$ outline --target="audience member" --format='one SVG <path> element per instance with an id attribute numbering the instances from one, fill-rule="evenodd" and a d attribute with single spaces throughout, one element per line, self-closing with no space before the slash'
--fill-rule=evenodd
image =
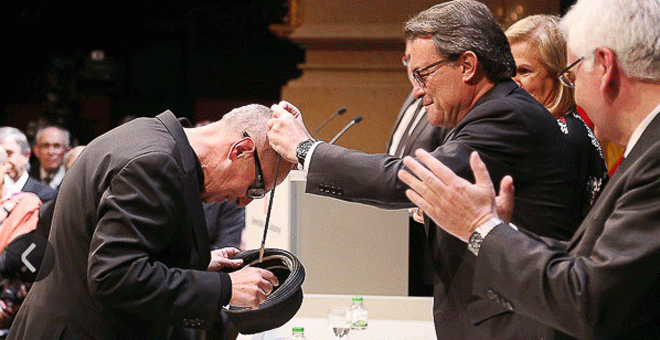
<path id="1" fill-rule="evenodd" d="M 8 197 L 0 200 L 0 290 L 0 335 L 4 337 L 29 288 L 28 284 L 18 279 L 16 273 L 8 271 L 5 265 L 5 257 L 2 253 L 10 242 L 19 235 L 30 232 L 36 228 L 38 216 L 38 210 L 41 203 L 40 199 L 33 193 L 18 192 L 12 194 Z M 7 189 L 5 181 L 7 171 L 12 167 L 8 160 L 8 156 L 4 148 L 0 145 L 0 192 L 3 198 Z"/>
<path id="2" fill-rule="evenodd" d="M 55 199 L 57 192 L 53 189 L 37 180 L 29 175 L 29 161 L 31 153 L 30 149 L 30 145 L 26 136 L 18 129 L 11 127 L 0 127 L 0 144 L 5 150 L 8 155 L 8 160 L 10 167 L 5 178 L 5 184 L 6 190 L 5 195 L 1 198 L 5 198 L 15 193 L 22 192 L 30 192 L 36 194 L 42 202 L 47 202 Z"/>
<path id="3" fill-rule="evenodd" d="M 559 79 L 559 73 L 566 67 L 566 43 L 559 27 L 559 17 L 551 15 L 532 15 L 519 20 L 507 29 L 505 33 L 510 43 L 513 56 L 517 66 L 517 75 L 513 78 L 520 87 L 524 89 L 547 108 L 557 120 L 568 141 L 568 147 L 567 153 L 575 165 L 577 179 L 583 184 L 584 190 L 580 194 L 585 197 L 578 200 L 584 204 L 579 215 L 580 222 L 588 212 L 600 192 L 607 182 L 608 172 L 603 156 L 601 146 L 591 130 L 577 113 L 573 90 L 562 85 Z"/>
<path id="4" fill-rule="evenodd" d="M 416 155 L 431 171 L 410 157 L 403 162 L 415 175 L 400 170 L 399 177 L 410 186 L 407 196 L 419 206 L 443 229 L 460 239 L 476 255 L 472 291 L 476 295 L 508 306 L 516 312 L 543 323 L 556 330 L 540 336 L 529 334 L 528 338 L 557 338 L 564 332 L 581 339 L 638 339 L 659 338 L 660 332 L 660 236 L 660 58 L 657 29 L 660 25 L 660 0 L 578 0 L 562 20 L 561 26 L 567 36 L 568 66 L 560 75 L 565 86 L 574 87 L 577 104 L 584 108 L 601 136 L 626 147 L 623 160 L 580 227 L 569 243 L 521 232 L 499 220 L 513 203 L 509 194 L 496 198 L 488 172 L 492 166 L 482 163 L 477 153 L 471 154 L 471 166 L 477 183 L 473 184 L 455 174 L 432 155 L 420 150 Z M 519 181 L 514 173 L 515 184 Z"/>
<path id="5" fill-rule="evenodd" d="M 475 0 L 456 0 L 438 4 L 408 20 L 405 28 L 406 38 L 411 41 L 409 62 L 415 82 L 414 95 L 422 99 L 430 124 L 452 129 L 444 143 L 431 153 L 465 178 L 472 179 L 468 158 L 472 151 L 479 151 L 492 169 L 491 174 L 498 184 L 507 173 L 522 179 L 517 183 L 516 208 L 513 212 L 513 222 L 541 235 L 570 238 L 578 224 L 583 186 L 575 177 L 576 170 L 566 154 L 567 142 L 554 117 L 536 100 L 510 79 L 515 73 L 515 64 L 504 32 L 485 5 Z M 298 113 L 294 105 L 284 102 L 274 106 L 274 118 L 269 121 L 269 142 L 288 161 L 297 161 L 307 172 L 307 192 L 388 208 L 405 208 L 413 205 L 405 196 L 406 185 L 397 180 L 397 171 L 403 167 L 401 159 L 387 155 L 371 155 L 312 140 L 301 119 L 289 113 Z M 436 330 L 438 339 L 532 338 L 546 326 L 536 320 L 512 312 L 512 308 L 472 293 L 474 257 L 463 242 L 428 221 L 425 226 L 428 243 L 432 250 L 435 275 L 434 312 Z"/>
<path id="6" fill-rule="evenodd" d="M 187 329 L 199 330 L 199 338 L 212 338 L 223 307 L 227 305 L 258 308 L 278 282 L 271 271 L 249 266 L 228 274 L 217 270 L 224 266 L 238 267 L 242 262 L 228 259 L 238 249 L 228 248 L 210 252 L 202 202 L 229 200 L 241 207 L 264 194 L 287 176 L 293 164 L 281 162 L 278 179 L 274 174 L 279 158 L 269 147 L 266 138 L 266 123 L 273 111 L 259 105 L 250 105 L 230 111 L 220 120 L 204 127 L 186 128 L 168 110 L 154 118 L 140 118 L 118 127 L 90 142 L 73 164 L 60 189 L 49 239 L 54 254 L 52 271 L 41 280 L 34 283 L 11 328 L 9 339 L 37 339 L 49 337 L 84 339 L 150 339 L 179 338 Z"/>
<path id="7" fill-rule="evenodd" d="M 66 129 L 56 126 L 48 126 L 37 132 L 35 139 L 35 144 L 33 150 L 35 155 L 39 162 L 39 167 L 34 169 L 31 174 L 34 177 L 45 183 L 54 189 L 58 189 L 64 177 L 65 169 L 62 160 L 64 155 L 70 148 L 70 134 Z"/>

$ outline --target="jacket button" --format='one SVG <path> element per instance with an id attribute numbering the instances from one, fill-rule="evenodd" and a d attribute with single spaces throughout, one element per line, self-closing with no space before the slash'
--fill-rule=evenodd
<path id="1" fill-rule="evenodd" d="M 505 301 L 505 306 L 509 311 L 513 311 L 514 310 L 512 305 L 511 303 L 507 301 L 506 303 Z"/>
<path id="2" fill-rule="evenodd" d="M 487 297 L 492 300 L 495 300 L 497 298 L 497 294 L 491 289 L 488 289 L 487 292 Z"/>
<path id="3" fill-rule="evenodd" d="M 189 324 L 189 320 L 187 319 L 183 319 L 184 326 L 188 326 Z"/>

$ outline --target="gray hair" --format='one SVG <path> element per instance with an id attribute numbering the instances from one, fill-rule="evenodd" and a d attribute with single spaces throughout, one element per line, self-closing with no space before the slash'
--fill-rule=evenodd
<path id="1" fill-rule="evenodd" d="M 438 4 L 418 14 L 406 22 L 404 32 L 407 39 L 412 40 L 419 37 L 429 35 L 433 38 L 437 53 L 441 56 L 453 61 L 457 60 L 462 54 L 468 51 L 475 53 L 489 80 L 496 82 L 513 77 L 516 71 L 515 62 L 511 53 L 510 47 L 502 29 L 486 5 L 474 0 L 456 0 Z"/>
<path id="2" fill-rule="evenodd" d="M 68 130 L 56 125 L 48 125 L 38 130 L 38 131 L 35 136 L 35 143 L 38 143 L 41 136 L 45 129 L 54 128 L 61 132 L 64 135 L 65 147 L 69 147 L 70 145 L 70 133 Z"/>
<path id="3" fill-rule="evenodd" d="M 657 31 L 660 26 L 660 0 L 578 0 L 561 21 L 561 26 L 566 36 L 568 48 L 577 56 L 585 56 L 585 67 L 590 70 L 593 66 L 593 52 L 600 47 L 606 47 L 610 49 L 616 54 L 619 66 L 628 77 L 643 80 L 660 82 L 660 36 Z"/>
<path id="4" fill-rule="evenodd" d="M 12 127 L 0 127 L 0 142 L 4 141 L 8 138 L 12 138 L 19 147 L 23 155 L 27 155 L 31 152 L 31 148 L 27 138 L 25 134 L 20 130 L 16 128 Z"/>
<path id="5" fill-rule="evenodd" d="M 245 106 L 239 107 L 232 110 L 224 115 L 221 120 L 225 122 L 229 128 L 239 133 L 247 131 L 251 137 L 259 145 L 267 144 L 266 138 L 266 134 L 268 130 L 267 125 L 267 120 L 271 118 L 274 112 L 269 108 L 265 106 L 257 104 L 251 104 Z"/>

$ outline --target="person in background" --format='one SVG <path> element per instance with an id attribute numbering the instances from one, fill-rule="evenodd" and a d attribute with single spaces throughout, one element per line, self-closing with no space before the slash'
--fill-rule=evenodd
<path id="1" fill-rule="evenodd" d="M 471 283 L 474 295 L 511 306 L 513 310 L 548 326 L 549 333 L 534 338 L 555 339 L 570 336 L 582 339 L 647 339 L 660 337 L 660 181 L 660 51 L 657 29 L 660 25 L 660 0 L 578 0 L 561 21 L 568 48 L 567 66 L 560 74 L 566 87 L 574 87 L 577 104 L 585 109 L 600 136 L 626 147 L 623 160 L 574 236 L 569 242 L 537 237 L 517 230 L 507 222 L 512 202 L 510 193 L 496 197 L 488 172 L 492 169 L 474 152 L 471 156 L 471 166 L 476 182 L 471 184 L 423 150 L 417 151 L 418 161 L 408 157 L 403 161 L 409 171 L 399 171 L 399 178 L 411 187 L 406 195 L 444 230 L 466 243 L 475 255 L 474 279 Z"/>
<path id="2" fill-rule="evenodd" d="M 48 126 L 36 132 L 35 143 L 33 150 L 35 156 L 39 162 L 39 167 L 32 170 L 32 176 L 47 184 L 54 189 L 58 189 L 65 175 L 65 169 L 62 161 L 64 155 L 70 148 L 70 134 L 68 130 L 57 126 Z"/>
<path id="3" fill-rule="evenodd" d="M 54 200 L 57 195 L 56 191 L 47 185 L 34 178 L 29 175 L 31 150 L 30 145 L 26 136 L 22 131 L 13 127 L 0 127 L 0 144 L 5 150 L 8 156 L 8 162 L 10 166 L 4 178 L 5 184 L 5 194 L 1 198 L 5 198 L 15 193 L 22 192 L 30 192 L 36 194 L 43 203 Z"/>
<path id="4" fill-rule="evenodd" d="M 422 104 L 422 98 L 415 98 L 414 93 L 411 91 L 401 108 L 387 144 L 385 152 L 396 157 L 410 156 L 415 149 L 420 148 L 430 151 L 434 150 L 443 143 L 450 129 L 433 126 L 429 123 L 425 108 Z M 420 209 L 410 209 L 409 228 L 409 279 L 408 292 L 410 296 L 432 296 L 433 286 L 433 271 L 429 246 L 424 242 L 425 236 L 423 225 L 423 219 Z M 409 62 L 411 41 L 406 40 L 404 55 L 401 59 L 410 83 L 414 87 L 414 80 Z"/>
<path id="5" fill-rule="evenodd" d="M 115 128 L 90 142 L 72 165 L 60 188 L 48 241 L 55 256 L 44 259 L 44 263 L 52 263 L 52 268 L 41 267 L 39 275 L 44 277 L 33 284 L 10 330 L 9 339 L 41 339 L 49 337 L 69 339 L 118 339 L 215 338 L 224 305 L 258 308 L 279 282 L 273 272 L 251 266 L 227 273 L 218 270 L 225 266 L 239 268 L 242 261 L 228 259 L 239 250 L 230 248 L 210 251 L 202 202 L 231 201 L 242 207 L 255 198 L 260 198 L 287 176 L 293 165 L 282 160 L 270 148 L 266 139 L 266 122 L 273 112 L 262 105 L 248 105 L 231 111 L 212 124 L 194 128 L 185 120 L 179 121 L 169 110 L 153 118 L 139 118 Z"/>
<path id="6" fill-rule="evenodd" d="M 5 336 L 29 289 L 29 283 L 23 281 L 18 278 L 18 273 L 12 269 L 19 266 L 12 265 L 3 252 L 9 243 L 18 236 L 32 231 L 37 227 L 38 213 L 41 201 L 34 193 L 18 192 L 0 200 L 0 326 L 0 338 Z M 8 160 L 8 156 L 4 148 L 0 145 L 0 192 L 3 198 L 8 188 L 5 184 L 6 174 L 12 166 Z"/>
<path id="7" fill-rule="evenodd" d="M 608 171 L 603 156 L 601 147 L 593 132 L 585 123 L 576 111 L 573 89 L 563 86 L 558 76 L 565 67 L 566 63 L 566 43 L 559 27 L 559 17 L 551 15 L 532 15 L 519 20 L 509 27 L 505 32 L 511 46 L 511 51 L 517 66 L 517 72 L 514 81 L 540 102 L 553 114 L 567 139 L 569 148 L 566 152 L 576 166 L 576 175 L 579 181 L 583 183 L 583 196 L 580 200 L 584 205 L 579 213 L 580 218 L 584 218 L 608 180 Z"/>
<path id="8" fill-rule="evenodd" d="M 516 208 L 513 213 L 513 221 L 520 227 L 538 234 L 569 239 L 579 224 L 583 186 L 574 175 L 577 171 L 566 153 L 567 141 L 556 120 L 547 109 L 511 79 L 515 74 L 515 64 L 506 36 L 485 4 L 473 0 L 455 0 L 438 4 L 414 16 L 405 25 L 406 38 L 411 41 L 409 62 L 415 82 L 414 95 L 422 99 L 430 124 L 452 129 L 443 144 L 431 153 L 462 176 L 471 179 L 472 175 L 468 161 L 471 152 L 478 151 L 492 168 L 493 179 L 497 184 L 507 174 L 521 178 L 516 187 Z M 348 201 L 370 204 L 382 208 L 396 209 L 413 207 L 405 194 L 406 186 L 397 179 L 397 172 L 403 167 L 402 159 L 388 155 L 372 155 L 313 140 L 306 129 L 297 109 L 290 103 L 284 102 L 273 106 L 274 118 L 269 121 L 269 140 L 274 149 L 289 161 L 297 161 L 306 172 L 306 192 Z M 514 308 L 472 294 L 474 257 L 462 241 L 445 232 L 426 217 L 425 225 L 426 239 L 433 257 L 434 275 L 434 318 L 437 337 L 441 339 L 492 339 L 535 338 L 535 334 L 545 331 L 546 325 L 514 312 Z"/>
<path id="9" fill-rule="evenodd" d="M 72 148 L 65 153 L 62 160 L 65 170 L 65 172 L 68 171 L 71 166 L 76 159 L 80 154 L 84 148 L 85 146 L 83 145 L 79 145 Z"/>

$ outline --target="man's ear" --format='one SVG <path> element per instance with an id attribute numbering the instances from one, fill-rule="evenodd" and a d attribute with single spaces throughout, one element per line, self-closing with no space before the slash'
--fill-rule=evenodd
<path id="1" fill-rule="evenodd" d="M 599 61 L 602 73 L 600 74 L 601 78 L 600 91 L 605 94 L 609 98 L 614 98 L 618 94 L 619 88 L 619 78 L 621 73 L 615 53 L 611 50 L 607 48 L 600 48 L 595 51 L 595 61 Z"/>
<path id="2" fill-rule="evenodd" d="M 256 146 L 254 142 L 250 137 L 244 137 L 239 140 L 233 143 L 230 148 L 229 154 L 230 160 L 234 160 L 251 155 L 254 150 Z"/>
<path id="3" fill-rule="evenodd" d="M 458 66 L 462 68 L 463 79 L 465 82 L 469 82 L 473 80 L 477 72 L 478 64 L 478 58 L 474 52 L 470 51 L 466 51 L 459 57 L 458 62 Z"/>

